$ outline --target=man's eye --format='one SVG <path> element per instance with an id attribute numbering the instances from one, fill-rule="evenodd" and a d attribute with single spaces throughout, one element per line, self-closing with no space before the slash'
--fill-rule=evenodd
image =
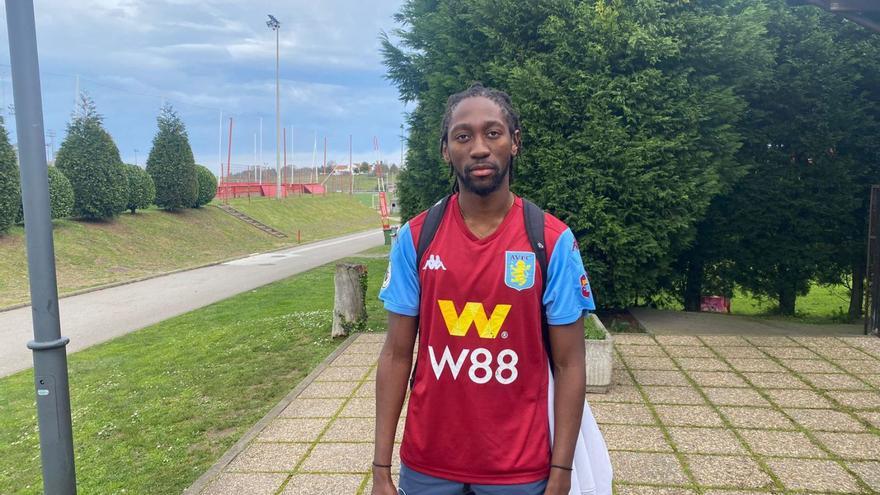
<path id="1" fill-rule="evenodd" d="M 500 137 L 501 133 L 499 131 L 493 130 L 488 132 L 489 137 L 494 138 Z"/>
<path id="2" fill-rule="evenodd" d="M 460 142 L 466 141 L 469 137 L 467 134 L 461 134 L 456 136 L 455 135 L 455 139 Z"/>

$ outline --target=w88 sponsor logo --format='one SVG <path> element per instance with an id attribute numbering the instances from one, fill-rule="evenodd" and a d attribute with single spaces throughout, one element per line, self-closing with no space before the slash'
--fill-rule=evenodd
<path id="1" fill-rule="evenodd" d="M 448 366 L 453 380 L 457 379 L 466 360 L 470 356 L 470 364 L 467 375 L 472 382 L 479 384 L 485 384 L 494 379 L 504 386 L 512 383 L 518 378 L 518 371 L 516 367 L 518 360 L 518 356 L 515 351 L 508 349 L 501 350 L 495 359 L 489 349 L 479 348 L 472 350 L 462 349 L 457 358 L 454 358 L 448 346 L 445 347 L 438 361 L 434 348 L 429 345 L 428 347 L 431 363 L 436 379 L 439 380 Z M 493 372 L 492 364 L 494 360 L 497 363 Z"/>

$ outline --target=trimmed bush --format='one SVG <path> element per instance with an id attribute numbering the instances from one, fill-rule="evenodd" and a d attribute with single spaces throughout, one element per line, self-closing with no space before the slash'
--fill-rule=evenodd
<path id="1" fill-rule="evenodd" d="M 48 166 L 48 177 L 49 195 L 51 215 L 51 219 L 60 219 L 69 217 L 72 213 L 75 201 L 74 191 L 70 182 L 64 174 L 54 166 Z M 22 199 L 19 203 L 16 219 L 16 224 L 24 224 Z"/>
<path id="2" fill-rule="evenodd" d="M 87 95 L 82 95 L 78 111 L 68 126 L 67 135 L 56 157 L 56 167 L 69 179 L 74 191 L 74 202 L 73 215 L 87 219 L 108 219 L 123 211 L 127 201 L 127 182 L 119 151 L 111 137 L 102 127 L 102 117 L 97 112 L 93 101 Z"/>
<path id="3" fill-rule="evenodd" d="M 156 192 L 155 204 L 161 208 L 168 209 L 189 208 L 196 203 L 198 195 L 198 184 L 196 167 L 184 124 L 172 107 L 166 104 L 161 110 L 157 119 L 158 131 L 153 141 L 153 146 L 148 156 L 146 170 L 154 181 Z"/>
<path id="4" fill-rule="evenodd" d="M 208 168 L 201 165 L 196 165 L 197 170 L 198 192 L 198 196 L 196 201 L 193 205 L 193 208 L 199 208 L 209 203 L 216 196 L 218 182 L 216 177 Z"/>
<path id="5" fill-rule="evenodd" d="M 132 214 L 136 213 L 136 209 L 145 209 L 155 200 L 156 192 L 155 186 L 152 177 L 143 169 L 136 165 L 126 163 L 125 167 L 128 184 L 128 200 L 126 208 Z"/>
<path id="6" fill-rule="evenodd" d="M 0 117 L 0 234 L 5 233 L 14 222 L 18 205 L 20 201 L 20 179 L 15 152 L 10 142 L 2 117 Z"/>

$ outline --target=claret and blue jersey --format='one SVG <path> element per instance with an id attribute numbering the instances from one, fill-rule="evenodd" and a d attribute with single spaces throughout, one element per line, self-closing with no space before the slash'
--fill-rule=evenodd
<path id="1" fill-rule="evenodd" d="M 596 307 L 577 244 L 570 229 L 553 216 L 545 213 L 545 241 L 548 259 L 548 274 L 541 273 L 524 226 L 522 200 L 518 197 L 496 232 L 479 240 L 464 224 L 455 195 L 451 197 L 440 225 L 419 266 L 416 266 L 416 246 L 426 214 L 418 215 L 400 229 L 379 297 L 388 311 L 419 318 L 419 357 L 409 403 L 400 459 L 410 468 L 428 475 L 467 483 L 498 484 L 528 483 L 547 478 L 549 473 L 550 443 L 547 412 L 548 364 L 541 333 L 542 307 L 550 325 L 568 325 Z M 541 298 L 542 278 L 546 276 L 546 290 Z"/>

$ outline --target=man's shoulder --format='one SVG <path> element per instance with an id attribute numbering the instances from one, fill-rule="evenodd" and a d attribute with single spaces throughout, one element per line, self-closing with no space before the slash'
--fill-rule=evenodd
<path id="1" fill-rule="evenodd" d="M 413 240 L 414 244 L 417 244 L 419 237 L 427 216 L 429 209 L 421 212 L 409 220 L 407 223 L 411 236 Z"/>
<path id="2" fill-rule="evenodd" d="M 569 228 L 566 224 L 550 213 L 545 211 L 544 217 L 545 219 L 545 234 L 548 238 L 552 236 L 556 240 Z"/>

